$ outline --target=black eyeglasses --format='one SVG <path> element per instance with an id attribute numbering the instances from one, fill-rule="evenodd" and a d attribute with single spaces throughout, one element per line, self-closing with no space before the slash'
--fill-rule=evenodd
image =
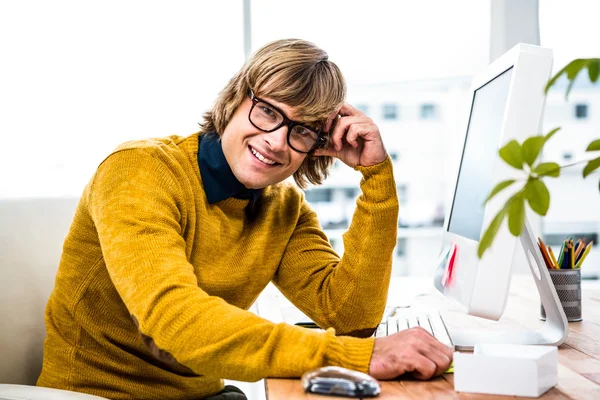
<path id="1" fill-rule="evenodd" d="M 278 129 L 283 125 L 288 125 L 287 141 L 289 146 L 294 150 L 301 153 L 309 153 L 326 142 L 320 130 L 313 129 L 286 117 L 284 113 L 276 107 L 265 101 L 256 97 L 252 91 L 250 91 L 250 97 L 252 101 L 252 105 L 249 114 L 249 121 L 258 129 L 264 132 L 272 132 Z"/>

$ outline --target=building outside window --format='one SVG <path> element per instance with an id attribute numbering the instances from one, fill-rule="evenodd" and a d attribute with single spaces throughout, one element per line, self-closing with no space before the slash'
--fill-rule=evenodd
<path id="1" fill-rule="evenodd" d="M 398 238 L 397 243 L 396 249 L 396 253 L 397 257 L 404 257 L 406 256 L 407 248 L 407 239 L 403 237 L 402 238 Z"/>
<path id="2" fill-rule="evenodd" d="M 369 108 L 370 107 L 366 104 L 362 103 L 363 104 L 358 104 L 357 103 L 356 108 L 366 114 L 368 114 Z"/>
<path id="3" fill-rule="evenodd" d="M 576 104 L 575 107 L 575 118 L 578 119 L 586 119 L 588 116 L 588 105 L 586 104 Z"/>
<path id="4" fill-rule="evenodd" d="M 549 246 L 553 246 L 560 247 L 565 239 L 570 237 L 584 240 L 586 244 L 592 242 L 595 244 L 598 243 L 598 232 L 577 232 L 567 231 L 560 233 L 548 233 L 544 234 L 544 242 Z"/>
<path id="5" fill-rule="evenodd" d="M 337 249 L 338 245 L 338 243 L 337 239 L 332 238 L 328 238 L 331 245 L 334 249 Z"/>
<path id="6" fill-rule="evenodd" d="M 316 203 L 331 202 L 333 195 L 333 190 L 330 188 L 317 188 L 313 189 L 307 190 L 305 192 L 306 198 L 309 203 Z"/>
<path id="7" fill-rule="evenodd" d="M 346 198 L 351 199 L 356 199 L 360 192 L 360 189 L 357 187 L 350 187 L 348 188 L 344 188 L 344 190 Z"/>
<path id="8" fill-rule="evenodd" d="M 393 120 L 398 119 L 398 108 L 397 104 L 391 103 L 386 103 L 384 104 L 383 105 L 383 119 L 388 120 Z"/>
<path id="9" fill-rule="evenodd" d="M 433 120 L 437 119 L 437 115 L 438 109 L 437 111 L 437 106 L 433 104 L 422 104 L 420 107 L 420 119 L 423 120 Z"/>
<path id="10" fill-rule="evenodd" d="M 399 203 L 403 205 L 407 203 L 408 196 L 407 189 L 407 185 L 405 184 L 400 184 L 398 185 L 397 186 L 397 191 L 398 199 Z"/>

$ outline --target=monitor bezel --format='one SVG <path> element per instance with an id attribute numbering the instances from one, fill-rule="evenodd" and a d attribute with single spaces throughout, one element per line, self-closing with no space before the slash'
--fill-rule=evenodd
<path id="1" fill-rule="evenodd" d="M 451 213 L 453 208 L 468 129 L 468 124 L 462 142 L 462 148 L 455 162 L 451 193 L 448 192 L 446 212 L 442 234 L 441 251 L 455 243 L 460 249 L 458 267 L 454 270 L 460 282 L 457 288 L 445 288 L 442 293 L 462 305 L 469 314 L 495 320 L 499 319 L 505 308 L 512 272 L 512 267 L 519 252 L 515 251 L 518 239 L 509 232 L 506 221 L 499 229 L 493 244 L 479 260 L 477 249 L 479 242 L 448 231 Z M 552 50 L 537 46 L 524 44 L 518 44 L 475 76 L 471 84 L 467 125 L 470 121 L 476 91 L 509 69 L 513 68 L 499 139 L 498 149 L 510 140 L 515 139 L 521 142 L 527 137 L 541 131 L 541 127 L 545 98 L 543 90 L 550 76 L 552 65 Z M 512 192 L 508 188 L 486 204 L 480 237 Z M 498 156 L 494 164 L 492 180 L 494 185 L 503 180 L 523 176 L 523 172 L 509 166 Z M 525 256 L 521 254 L 522 262 L 526 263 Z"/>
<path id="2" fill-rule="evenodd" d="M 478 91 L 482 89 L 507 72 L 513 70 L 514 64 L 488 81 L 483 83 L 479 88 L 471 88 L 471 106 L 467 126 L 464 137 L 460 159 L 459 163 L 458 172 L 456 175 L 455 182 L 451 204 L 448 213 L 447 224 L 445 218 L 445 232 L 455 233 L 449 230 L 454 209 L 460 174 L 462 170 L 465 151 L 469 134 L 469 130 L 471 126 L 471 122 L 473 114 L 473 110 L 475 103 L 475 98 Z M 480 240 L 483 232 L 483 228 L 478 236 Z M 501 130 L 500 136 L 502 136 L 502 132 Z M 507 96 L 507 103 L 508 101 L 508 94 Z"/>

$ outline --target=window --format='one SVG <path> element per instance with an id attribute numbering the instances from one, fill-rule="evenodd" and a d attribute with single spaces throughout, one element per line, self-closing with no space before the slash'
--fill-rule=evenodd
<path id="1" fill-rule="evenodd" d="M 322 228 L 326 230 L 329 229 L 348 229 L 349 223 L 347 219 L 343 217 L 343 219 L 335 221 L 323 221 L 322 224 Z"/>
<path id="2" fill-rule="evenodd" d="M 407 202 L 408 195 L 407 192 L 407 185 L 405 184 L 401 184 L 397 186 L 397 193 L 400 205 L 401 204 L 406 204 Z"/>
<path id="3" fill-rule="evenodd" d="M 539 23 L 541 46 L 552 49 L 554 61 L 552 75 L 558 72 L 570 62 L 576 59 L 597 57 L 598 40 L 596 35 L 590 34 L 596 25 L 600 3 L 596 0 L 571 0 L 566 8 L 564 2 L 552 0 L 539 1 Z M 567 100 L 564 98 L 569 82 L 564 76 L 557 82 L 547 97 L 543 124 L 545 130 L 562 127 L 564 141 L 548 145 L 559 155 L 557 162 L 563 161 L 567 164 L 585 156 L 575 151 L 576 147 L 584 148 L 590 142 L 578 134 L 579 125 L 589 129 L 597 137 L 597 125 L 592 122 L 591 108 L 594 100 L 599 92 L 600 85 L 590 82 L 588 71 L 584 70 L 579 73 Z M 551 192 L 550 212 L 544 218 L 541 232 L 549 245 L 554 246 L 556 257 L 565 237 L 584 237 L 585 232 L 597 232 L 600 225 L 600 213 L 595 209 L 581 217 L 572 199 L 577 198 L 576 204 L 582 202 L 596 205 L 598 196 L 597 183 L 595 192 L 583 188 L 589 184 L 575 171 L 566 168 L 558 186 L 549 188 Z M 570 139 L 568 132 L 574 133 Z M 590 276 L 597 275 L 595 270 Z M 569 190 L 560 190 L 562 186 Z"/>
<path id="4" fill-rule="evenodd" d="M 588 116 L 588 105 L 586 104 L 576 104 L 575 107 L 575 118 L 578 119 L 586 119 Z"/>
<path id="5" fill-rule="evenodd" d="M 369 108 L 370 107 L 366 104 L 357 104 L 356 107 L 358 109 L 363 112 L 363 113 L 368 114 Z"/>
<path id="6" fill-rule="evenodd" d="M 579 239 L 583 239 L 587 243 L 593 242 L 594 244 L 598 243 L 598 234 L 594 232 L 589 232 L 585 233 L 581 232 L 567 232 L 559 234 L 554 233 L 550 234 L 544 234 L 544 239 L 545 243 L 549 246 L 554 246 L 558 247 L 562 246 L 563 242 L 566 238 L 571 238 L 575 241 Z"/>
<path id="7" fill-rule="evenodd" d="M 407 248 L 407 239 L 405 238 L 398 238 L 397 242 L 396 251 L 396 255 L 399 257 L 404 257 L 406 256 Z"/>
<path id="8" fill-rule="evenodd" d="M 420 118 L 423 120 L 433 120 L 437 119 L 437 109 L 436 105 L 432 104 L 422 104 L 420 108 Z"/>
<path id="9" fill-rule="evenodd" d="M 338 246 L 337 240 L 333 238 L 328 238 L 331 246 L 335 251 L 337 248 L 337 244 Z"/>
<path id="10" fill-rule="evenodd" d="M 344 190 L 346 198 L 351 199 L 355 199 L 358 195 L 360 191 L 360 189 L 358 188 L 345 188 Z"/>
<path id="11" fill-rule="evenodd" d="M 388 120 L 394 120 L 398 118 L 398 108 L 396 104 L 391 103 L 387 103 L 383 105 L 383 119 Z"/>
<path id="12" fill-rule="evenodd" d="M 309 203 L 314 203 L 331 202 L 333 195 L 333 190 L 330 188 L 319 188 L 315 189 L 311 189 L 305 191 L 306 198 Z"/>

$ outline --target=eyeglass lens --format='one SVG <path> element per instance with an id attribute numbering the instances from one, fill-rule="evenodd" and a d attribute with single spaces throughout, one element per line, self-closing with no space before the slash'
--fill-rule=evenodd
<path id="1" fill-rule="evenodd" d="M 284 120 L 283 115 L 278 111 L 268 104 L 261 101 L 257 101 L 252 110 L 250 116 L 251 122 L 256 125 L 260 130 L 271 131 L 280 127 Z M 320 136 L 313 130 L 302 125 L 295 124 L 288 135 L 290 144 L 295 150 L 306 152 L 310 151 Z"/>

